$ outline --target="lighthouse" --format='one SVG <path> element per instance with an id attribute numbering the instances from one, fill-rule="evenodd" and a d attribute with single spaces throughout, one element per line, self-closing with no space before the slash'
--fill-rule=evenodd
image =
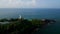
<path id="1" fill-rule="evenodd" d="M 19 17 L 20 20 L 22 18 L 20 14 Z"/>

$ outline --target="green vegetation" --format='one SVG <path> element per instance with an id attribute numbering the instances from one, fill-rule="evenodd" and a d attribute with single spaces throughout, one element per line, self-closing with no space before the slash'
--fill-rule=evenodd
<path id="1" fill-rule="evenodd" d="M 6 24 L 8 23 L 4 24 L 0 24 L 0 34 L 31 34 L 35 33 L 36 28 L 40 28 L 44 25 L 46 24 L 44 23 L 48 24 L 45 22 L 40 21 L 42 20 L 34 19 L 29 20 L 27 19 L 12 19 L 8 20 L 6 19 L 2 19 L 4 20 L 0 20 L 0 22 L 2 22 L 7 21 L 11 23 Z"/>

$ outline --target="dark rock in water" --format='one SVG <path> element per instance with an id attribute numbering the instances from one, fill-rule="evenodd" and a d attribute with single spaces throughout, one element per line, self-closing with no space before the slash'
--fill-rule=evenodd
<path id="1" fill-rule="evenodd" d="M 57 21 L 55 20 L 47 19 L 43 19 L 41 20 L 43 24 L 41 24 L 40 28 L 44 28 L 49 27 L 47 26 L 53 24 Z"/>
<path id="2" fill-rule="evenodd" d="M 57 22 L 54 20 L 46 19 L 42 19 L 42 22 L 49 23 Z"/>

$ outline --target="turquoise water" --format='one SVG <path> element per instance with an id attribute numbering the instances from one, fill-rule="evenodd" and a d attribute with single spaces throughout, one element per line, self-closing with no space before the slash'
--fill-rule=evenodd
<path id="1" fill-rule="evenodd" d="M 34 18 L 41 19 L 45 18 L 46 19 L 55 19 L 56 21 L 56 23 L 52 24 L 47 27 L 42 29 L 41 32 L 43 34 L 60 34 L 60 9 L 28 9 L 30 10 L 25 9 L 25 10 L 21 12 L 23 13 L 21 13 L 24 18 L 30 19 Z M 40 34 L 40 32 L 37 33 Z"/>

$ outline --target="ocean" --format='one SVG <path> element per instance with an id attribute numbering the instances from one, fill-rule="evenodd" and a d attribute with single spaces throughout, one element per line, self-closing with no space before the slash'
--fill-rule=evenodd
<path id="1" fill-rule="evenodd" d="M 40 31 L 44 34 L 58 34 L 59 33 L 60 34 L 60 9 L 22 9 L 22 11 L 21 15 L 25 18 L 30 19 L 34 18 L 39 19 L 55 19 L 56 21 L 56 23 L 50 25 L 46 28 L 45 28 Z M 40 34 L 40 32 L 37 33 Z"/>
<path id="2" fill-rule="evenodd" d="M 37 8 L 32 8 L 28 9 L 28 8 L 23 9 L 21 8 L 22 9 L 16 8 L 18 9 L 0 9 L 0 18 L 18 18 L 19 16 L 20 15 L 25 18 L 28 19 L 33 19 L 31 18 L 40 19 L 55 19 L 56 21 L 56 23 L 49 25 L 47 25 L 49 26 L 45 28 L 40 31 L 44 34 L 60 34 L 60 9 L 51 9 L 43 8 L 45 9 Z M 40 34 L 40 32 L 38 32 L 36 33 Z"/>

